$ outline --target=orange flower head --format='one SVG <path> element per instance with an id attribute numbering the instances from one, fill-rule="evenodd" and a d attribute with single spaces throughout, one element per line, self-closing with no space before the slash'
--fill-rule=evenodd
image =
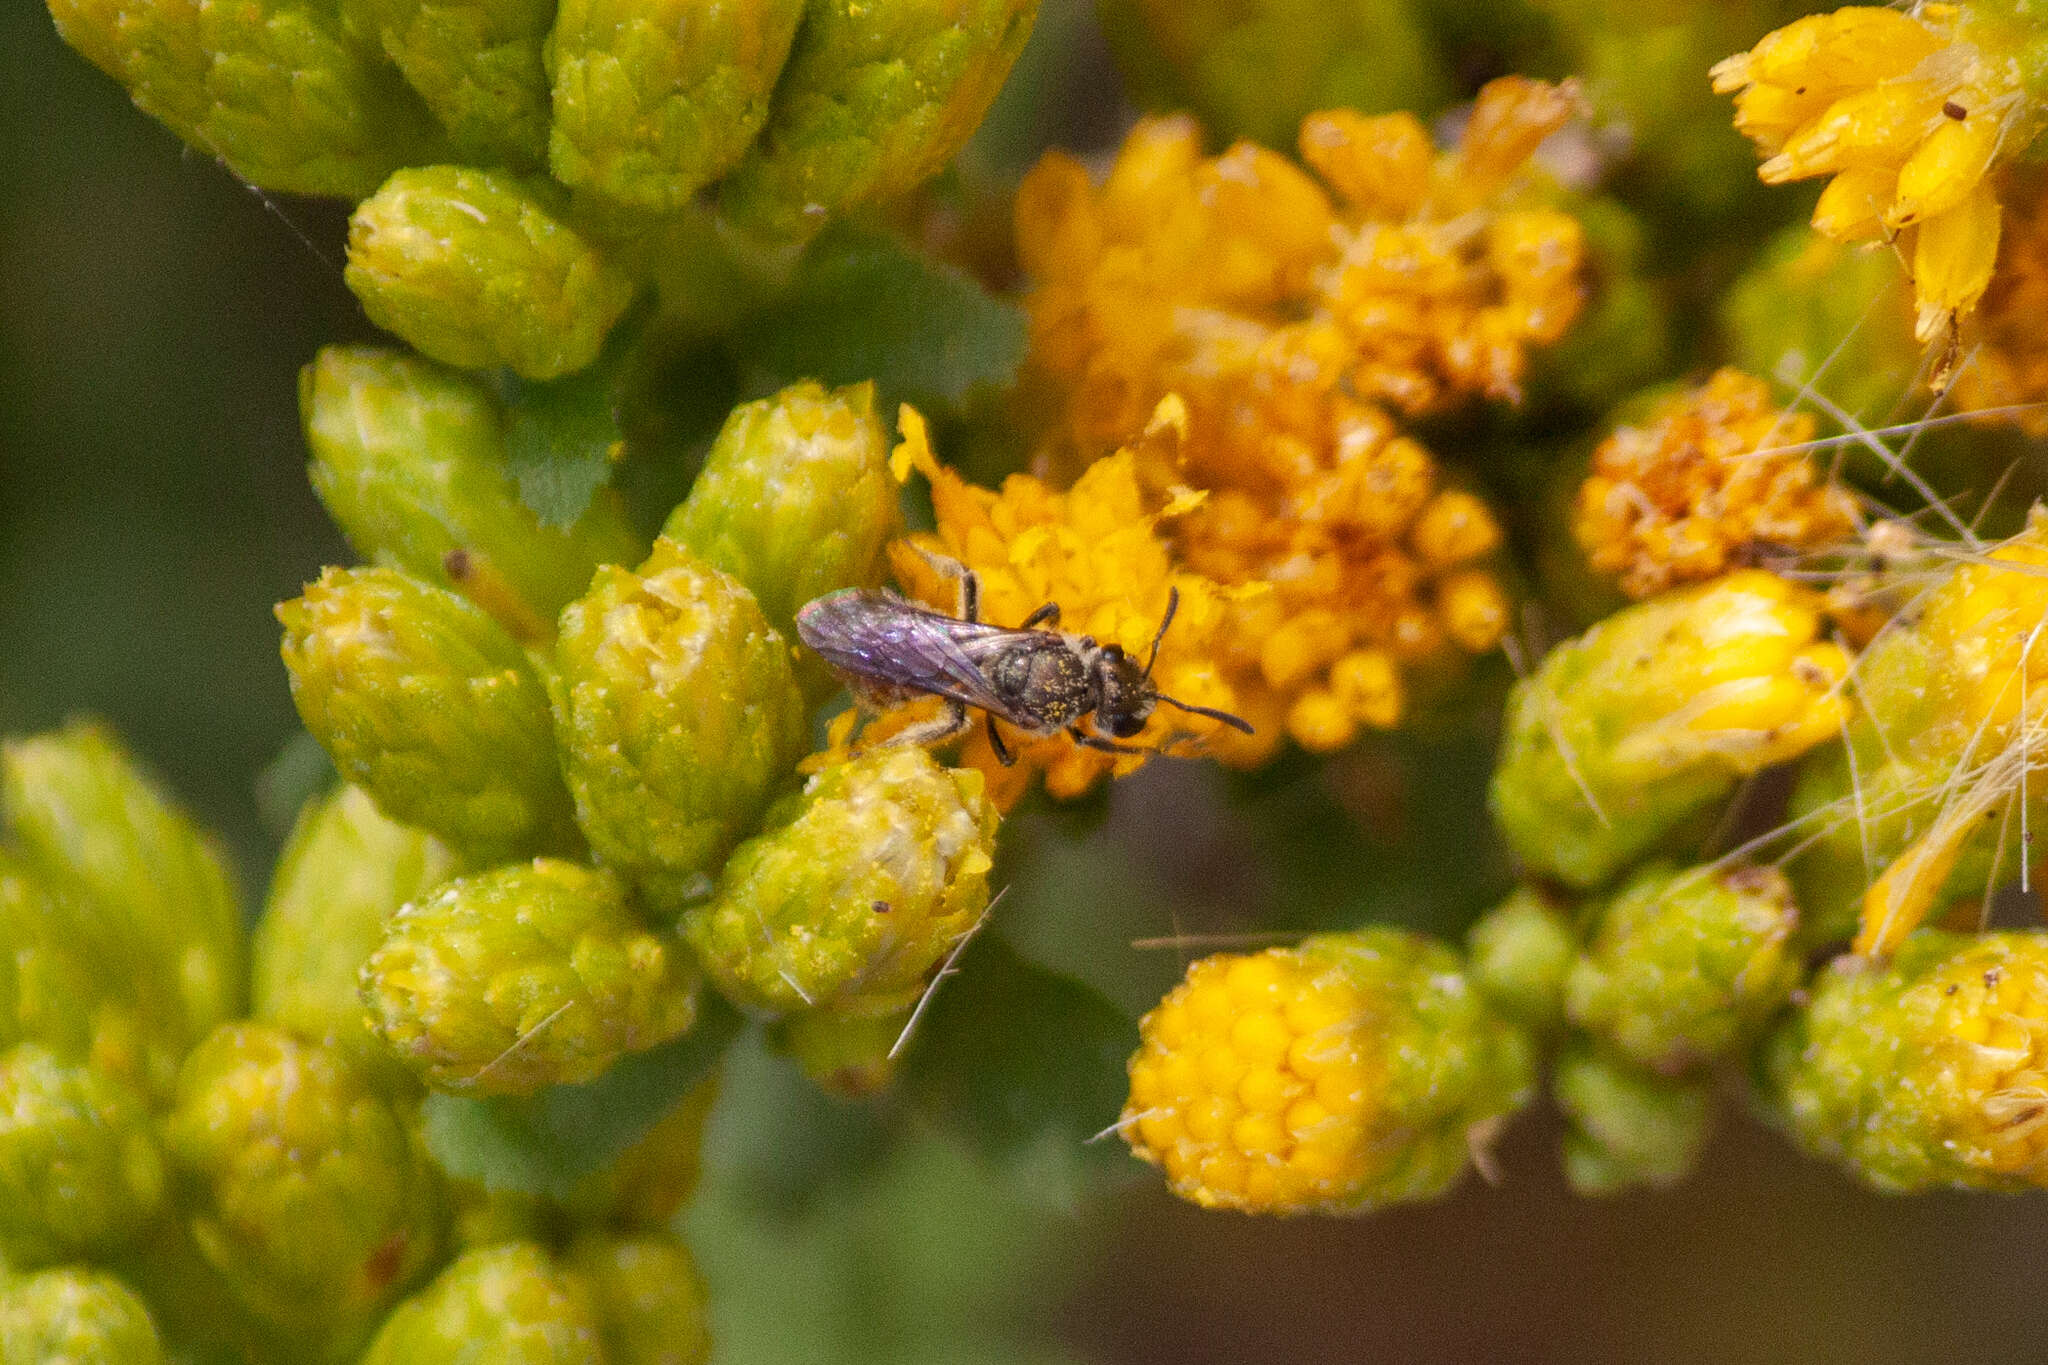
<path id="1" fill-rule="evenodd" d="M 1577 492 L 1573 531 L 1596 570 L 1618 577 L 1624 593 L 1640 600 L 1683 582 L 1710 579 L 1750 561 L 1762 546 L 1801 551 L 1840 541 L 1854 529 L 1854 506 L 1846 490 L 1819 475 L 1803 446 L 1814 437 L 1814 418 L 1804 413 L 1785 413 L 1772 404 L 1768 384 L 1735 369 L 1722 369 L 1703 386 L 1664 401 L 1646 422 L 1620 427 L 1596 449 L 1590 473 Z"/>

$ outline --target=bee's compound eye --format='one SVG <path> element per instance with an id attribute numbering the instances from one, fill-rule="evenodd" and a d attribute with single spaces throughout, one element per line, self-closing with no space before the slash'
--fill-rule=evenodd
<path id="1" fill-rule="evenodd" d="M 1124 739 L 1134 737 L 1144 729 L 1146 722 L 1144 717 L 1128 713 L 1124 713 L 1115 716 L 1108 721 L 1108 728 L 1114 737 Z"/>

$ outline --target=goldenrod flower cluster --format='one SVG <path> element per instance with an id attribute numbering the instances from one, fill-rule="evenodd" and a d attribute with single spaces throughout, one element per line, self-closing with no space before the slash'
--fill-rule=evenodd
<path id="1" fill-rule="evenodd" d="M 1488 562 L 1501 531 L 1482 499 L 1446 484 L 1433 458 L 1387 415 L 1432 413 L 1468 397 L 1517 398 L 1530 346 L 1556 340 L 1580 311 L 1583 234 L 1576 219 L 1521 196 L 1518 176 L 1531 151 L 1579 107 L 1570 88 L 1504 78 L 1482 91 L 1458 144 L 1440 152 L 1412 115 L 1314 114 L 1300 128 L 1302 166 L 1246 142 L 1204 159 L 1198 129 L 1186 119 L 1148 119 L 1130 134 L 1100 188 L 1074 159 L 1051 153 L 1026 178 L 1017 200 L 1018 256 L 1031 275 L 1032 367 L 1060 411 L 1050 442 L 1069 457 L 1091 458 L 1128 440 L 1167 393 L 1185 401 L 1191 421 L 1178 466 L 1148 471 L 1150 483 L 1210 490 L 1209 501 L 1169 525 L 1189 568 L 1227 585 L 1270 584 L 1233 605 L 1222 663 L 1261 736 L 1220 746 L 1226 760 L 1251 764 L 1271 755 L 1284 733 L 1312 751 L 1339 748 L 1365 727 L 1393 727 L 1408 709 L 1403 670 L 1493 648 L 1508 624 L 1507 598 Z"/>
<path id="2" fill-rule="evenodd" d="M 1679 583 L 1708 579 L 1752 561 L 1762 552 L 1798 552 L 1846 538 L 1855 523 L 1855 504 L 1847 491 L 1819 474 L 1805 447 L 1817 425 L 1810 414 L 1783 411 L 1772 404 L 1768 384 L 1736 370 L 1723 368 L 1701 387 L 1668 398 L 1642 421 L 1620 427 L 1595 450 L 1589 474 L 1578 490 L 1573 515 L 1573 532 L 1596 571 L 1617 576 L 1625 594 L 1643 598 Z"/>
<path id="3" fill-rule="evenodd" d="M 1758 174 L 1770 184 L 1822 176 L 1832 177 L 1814 210 L 1813 227 L 1838 241 L 1893 241 L 1910 266 L 1917 297 L 1916 333 L 1922 341 L 1954 337 L 1960 320 L 1977 305 L 1992 277 L 2000 237 L 2001 209 L 1992 171 L 2023 150 L 2042 120 L 2025 89 L 2016 33 L 1983 6 L 1920 3 L 1909 10 L 1855 6 L 1797 20 L 1713 68 L 1714 89 L 1737 95 L 1736 125 L 1767 155 Z"/>

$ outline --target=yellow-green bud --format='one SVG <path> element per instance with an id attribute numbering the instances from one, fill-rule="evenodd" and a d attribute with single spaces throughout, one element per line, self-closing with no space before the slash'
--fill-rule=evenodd
<path id="1" fill-rule="evenodd" d="M 755 826 L 770 798 L 804 749 L 806 711 L 793 679 L 790 649 L 743 586 L 664 537 L 638 571 L 612 566 L 600 570 L 587 595 L 564 610 L 558 639 L 555 714 L 563 764 L 583 831 L 600 858 L 636 881 L 657 909 L 672 913 L 710 889 L 709 876 L 741 835 Z"/>
<path id="2" fill-rule="evenodd" d="M 1799 916 L 1786 879 L 1773 868 L 1749 866 L 1679 870 L 1662 864 L 1638 871 L 1601 909 L 1588 941 L 1566 980 L 1565 1005 L 1570 1020 L 1642 1067 L 1676 1076 L 1746 1047 L 1787 999 L 1801 976 L 1802 963 L 1793 939 Z"/>
<path id="3" fill-rule="evenodd" d="M 830 1006 L 867 1014 L 891 1014 L 915 1002 L 932 970 L 981 914 L 988 901 L 987 879 L 999 818 L 977 769 L 946 769 L 917 747 L 884 747 L 824 770 L 770 812 L 763 833 L 741 844 L 724 866 L 714 899 L 685 913 L 682 929 L 716 987 L 742 1006 L 782 1012 Z"/>
<path id="4" fill-rule="evenodd" d="M 179 1057 L 220 1021 L 241 1012 L 245 974 L 242 917 L 224 859 L 215 844 L 147 779 L 110 731 L 94 723 L 74 723 L 61 731 L 8 742 L 0 750 L 0 802 L 24 862 L 43 885 L 80 917 L 97 958 L 86 965 L 108 982 L 108 995 L 136 1001 L 160 1051 Z M 164 1079 L 153 1068 L 138 1080 L 153 1087 Z"/>
<path id="5" fill-rule="evenodd" d="M 772 626 L 792 641 L 796 611 L 812 599 L 839 588 L 879 586 L 886 571 L 885 546 L 903 530 L 897 484 L 888 471 L 889 436 L 875 412 L 873 385 L 863 384 L 830 391 L 810 381 L 732 410 L 688 495 L 667 520 L 662 533 L 749 587 Z M 807 653 L 798 676 L 808 695 L 821 698 L 840 686 L 828 669 Z"/>
<path id="6" fill-rule="evenodd" d="M 1789 808 L 1802 849 L 1789 868 L 1812 923 L 1809 942 L 1829 942 L 1857 923 L 1856 952 L 1880 957 L 1933 912 L 1958 897 L 1984 895 L 2000 868 L 2015 868 L 2032 853 L 2021 844 L 2048 814 L 2030 755 L 2048 689 L 2034 680 L 2048 676 L 2048 634 L 2040 626 L 2048 610 L 2048 510 L 2036 505 L 2023 532 L 1955 566 L 1886 627 L 1858 659 L 1855 692 L 1860 710 L 1841 738 L 1802 766 Z"/>
<path id="7" fill-rule="evenodd" d="M 549 90 L 541 49 L 555 16 L 554 0 L 342 0 L 341 13 L 350 30 L 372 35 L 444 127 L 462 160 L 537 169 L 545 165 L 549 117 Z"/>
<path id="8" fill-rule="evenodd" d="M 554 859 L 539 859 L 452 881 L 398 912 L 360 978 L 372 1028 L 397 1055 L 437 1089 L 476 1094 L 526 1094 L 550 1084 L 591 1080 L 626 1053 L 653 1047 L 686 1031 L 696 1018 L 695 979 L 680 948 L 639 926 L 628 905 L 624 888 L 613 874 Z"/>
<path id="9" fill-rule="evenodd" d="M 500 407 L 481 383 L 413 355 L 372 347 L 327 347 L 300 375 L 301 416 L 313 458 L 309 475 L 315 491 L 360 555 L 465 593 L 525 642 L 546 639 L 562 607 L 583 593 L 599 563 L 637 561 L 644 545 L 629 527 L 616 493 L 602 489 L 579 520 L 566 528 L 547 526 L 523 503 L 507 464 Z"/>
<path id="10" fill-rule="evenodd" d="M 1567 1180 L 1580 1195 L 1604 1195 L 1639 1186 L 1669 1187 L 1692 1173 L 1710 1132 L 1713 1096 L 1707 1083 L 1667 1078 L 1604 1055 L 1583 1043 L 1566 1049 L 1556 1062 L 1552 1083 L 1554 1097 L 1569 1126 L 1562 1142 Z"/>
<path id="11" fill-rule="evenodd" d="M 361 788 L 346 786 L 306 806 L 279 858 L 267 902 L 252 938 L 252 1009 L 257 1018 L 280 1025 L 303 1039 L 336 1047 L 372 1073 L 391 1059 L 368 1031 L 359 991 L 359 970 L 383 938 L 386 922 L 402 905 L 427 893 L 457 871 L 453 856 L 430 835 L 386 818 Z"/>
<path id="12" fill-rule="evenodd" d="M 136 103 L 196 149 L 223 161 L 236 176 L 268 189 L 358 199 L 397 167 L 429 156 L 439 137 L 431 119 L 394 71 L 347 37 L 329 5 L 278 0 L 151 0 L 50 0 L 51 12 L 64 39 L 128 88 Z"/>
<path id="13" fill-rule="evenodd" d="M 1030 33 L 1039 0 L 808 0 L 807 12 L 765 132 L 721 188 L 721 206 L 734 223 L 757 237 L 791 239 L 809 236 L 848 208 L 912 189 L 944 167 L 977 127 Z"/>
<path id="14" fill-rule="evenodd" d="M 655 1232 L 626 1237 L 586 1234 L 575 1240 L 563 1260 L 584 1283 L 598 1318 L 604 1346 L 604 1365 L 701 1365 L 710 1358 L 712 1344 L 707 1323 L 705 1287 L 687 1247 L 671 1234 Z"/>
<path id="15" fill-rule="evenodd" d="M 456 594 L 386 568 L 330 569 L 299 598 L 279 605 L 276 614 L 285 627 L 282 651 L 298 713 L 346 779 L 364 787 L 389 816 L 432 832 L 477 862 L 576 848 L 572 806 L 557 767 L 546 689 L 517 644 L 487 613 Z"/>
<path id="16" fill-rule="evenodd" d="M 398 171 L 351 215 L 346 278 L 371 320 L 434 359 L 473 370 L 505 366 L 527 379 L 546 380 L 581 370 L 595 359 L 608 332 L 633 298 L 634 284 L 607 262 L 599 249 L 556 215 L 547 197 L 513 174 L 458 166 L 431 166 Z"/>
<path id="17" fill-rule="evenodd" d="M 65 1267 L 0 1281 L 0 1360 L 31 1365 L 162 1365 L 164 1354 L 148 1309 L 132 1290 L 114 1276 L 81 1267 Z"/>
<path id="18" fill-rule="evenodd" d="M 1500 905 L 1472 925 L 1467 936 L 1469 970 L 1476 987 L 1501 1014 L 1531 1029 L 1545 1029 L 1556 1023 L 1562 1012 L 1565 980 L 1577 951 L 1576 937 L 1567 918 L 1538 892 L 1520 886 Z"/>
<path id="19" fill-rule="evenodd" d="M 0 1258 L 17 1269 L 111 1252 L 130 1239 L 157 1210 L 166 1184 L 163 1160 L 143 1096 L 118 1081 L 87 1068 L 66 1063 L 45 1047 L 29 1042 L 0 1055 Z"/>
<path id="20" fill-rule="evenodd" d="M 598 1319 L 587 1284 L 557 1266 L 542 1248 L 526 1242 L 505 1242 L 465 1252 L 423 1290 L 398 1306 L 380 1329 L 359 1365 L 460 1365 L 488 1361 L 495 1365 L 606 1365 Z"/>
<path id="21" fill-rule="evenodd" d="M 660 214 L 681 211 L 699 189 L 736 163 L 760 130 L 804 8 L 802 0 L 562 0 L 546 54 L 554 85 L 550 162 L 555 179 L 620 204 Z"/>
<path id="22" fill-rule="evenodd" d="M 87 907 L 50 893 L 15 857 L 0 848 L 0 967 L 0 1048 L 26 1041 L 42 1043 L 66 1061 L 91 1065 L 159 1097 L 168 1095 L 188 1043 L 180 1033 L 161 1030 L 151 1021 L 171 1011 L 164 994 L 173 983 L 138 976 L 119 947 L 115 929 Z"/>
<path id="23" fill-rule="evenodd" d="M 2002 1190 L 2048 1187 L 2048 935 L 2038 931 L 1962 935 L 1923 930 L 1908 936 L 1887 965 L 1847 955 L 1814 976 L 1809 1001 L 1772 1036 L 1762 1054 L 1766 1099 L 1801 1148 L 1841 1164 L 1876 1188 L 1903 1192 L 1942 1187 Z"/>
<path id="24" fill-rule="evenodd" d="M 188 1058 L 164 1135 L 174 1163 L 198 1193 L 190 1228 L 201 1251 L 252 1313 L 279 1329 L 306 1336 L 306 1359 L 343 1354 L 358 1344 L 383 1310 L 432 1264 L 441 1243 L 446 1204 L 437 1176 L 409 1135 L 404 1120 L 337 1051 L 297 1040 L 274 1026 L 246 1022 L 222 1027 Z"/>
<path id="25" fill-rule="evenodd" d="M 1536 672 L 1515 687 L 1490 796 L 1496 819 L 1516 854 L 1530 870 L 1580 888 L 1597 886 L 1732 791 L 1743 776 L 1798 755 L 1837 734 L 1849 711 L 1841 686 L 1849 661 L 1838 645 L 1816 641 L 1822 618 L 1813 595 L 1767 572 L 1747 570 L 1626 608 L 1548 654 Z"/>

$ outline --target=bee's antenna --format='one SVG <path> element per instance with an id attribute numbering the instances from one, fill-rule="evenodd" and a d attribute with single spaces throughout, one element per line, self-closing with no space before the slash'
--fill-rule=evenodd
<path id="1" fill-rule="evenodd" d="M 1236 715 L 1216 709 L 1185 703 L 1163 693 L 1157 693 L 1156 700 L 1190 713 L 1205 716 L 1222 722 L 1248 735 L 1255 733 L 1254 727 L 1247 721 Z"/>
<path id="2" fill-rule="evenodd" d="M 1164 614 L 1151 643 L 1148 659 L 1142 676 L 1148 679 L 1152 673 L 1163 638 L 1176 613 L 1178 605 L 1178 593 L 1177 586 L 1170 585 L 1168 602 Z"/>

